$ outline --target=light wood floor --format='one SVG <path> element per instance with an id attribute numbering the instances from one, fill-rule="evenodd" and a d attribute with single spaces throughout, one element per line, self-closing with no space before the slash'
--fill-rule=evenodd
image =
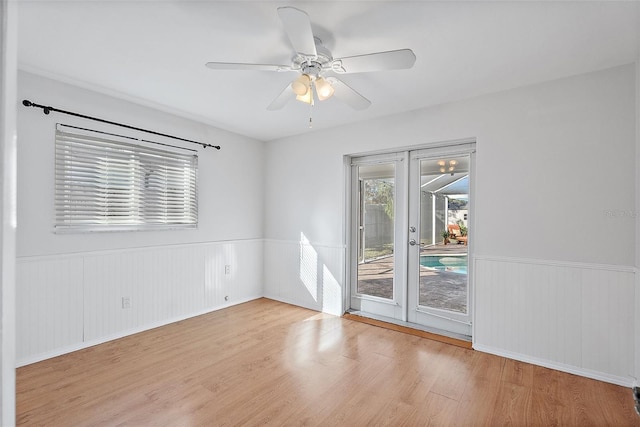
<path id="1" fill-rule="evenodd" d="M 341 318 L 334 317 L 265 299 L 260 299 L 21 368 L 17 371 L 17 411 L 19 425 L 78 426 L 87 425 L 176 426 L 199 425 L 273 425 L 426 426 L 430 425 L 639 426 L 640 418 L 635 413 L 630 389 L 583 378 Z"/>

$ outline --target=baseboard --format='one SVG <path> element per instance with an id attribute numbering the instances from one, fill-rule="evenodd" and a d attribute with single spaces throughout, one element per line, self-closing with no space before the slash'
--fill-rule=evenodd
<path id="1" fill-rule="evenodd" d="M 323 312 L 322 308 L 316 305 L 308 304 L 283 298 L 279 296 L 275 296 L 267 294 L 264 294 L 263 297 L 269 299 L 280 302 L 312 310 L 320 312 Z"/>
<path id="2" fill-rule="evenodd" d="M 504 357 L 515 360 L 564 372 L 588 378 L 631 388 L 634 384 L 636 380 L 632 377 L 623 377 L 569 365 L 516 353 L 474 343 L 473 348 L 475 350 Z"/>
<path id="3" fill-rule="evenodd" d="M 142 327 L 130 329 L 98 339 L 86 341 L 22 359 L 16 360 L 16 368 L 21 367 L 66 354 L 125 337 L 149 330 L 168 325 L 177 322 L 209 313 L 233 306 L 245 303 L 254 300 L 264 297 L 260 295 L 246 298 L 227 304 L 210 308 L 197 312 L 171 318 L 161 321 L 148 324 Z"/>

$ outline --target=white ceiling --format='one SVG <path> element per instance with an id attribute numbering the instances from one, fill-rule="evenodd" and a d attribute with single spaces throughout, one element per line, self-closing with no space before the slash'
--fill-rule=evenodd
<path id="1" fill-rule="evenodd" d="M 208 61 L 289 64 L 293 53 L 276 12 L 278 6 L 293 5 L 309 13 L 315 35 L 338 57 L 410 47 L 418 57 L 413 69 L 345 75 L 341 79 L 373 102 L 366 111 L 355 111 L 332 98 L 313 107 L 314 131 L 576 74 L 634 62 L 639 51 L 639 2 L 537 2 L 319 1 L 308 2 L 234 1 L 38 1 L 24 0 L 19 3 L 19 61 L 22 68 L 146 104 L 265 141 L 308 132 L 309 105 L 291 100 L 281 111 L 266 111 L 266 107 L 296 75 L 258 71 L 213 71 L 203 65 Z M 56 106 L 56 99 L 36 99 L 32 101 Z"/>

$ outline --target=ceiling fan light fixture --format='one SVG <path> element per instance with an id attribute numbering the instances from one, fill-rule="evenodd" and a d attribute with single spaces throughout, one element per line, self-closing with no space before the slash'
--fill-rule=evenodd
<path id="1" fill-rule="evenodd" d="M 321 77 L 318 77 L 315 82 L 315 86 L 319 101 L 325 100 L 329 98 L 334 94 L 335 90 L 329 81 Z"/>
<path id="2" fill-rule="evenodd" d="M 296 100 L 306 103 L 310 105 L 313 105 L 313 92 L 312 90 L 308 90 L 305 94 L 296 96 Z"/>
<path id="3" fill-rule="evenodd" d="M 409 48 L 368 53 L 363 55 L 355 55 L 350 57 L 334 58 L 331 52 L 323 45 L 322 40 L 314 35 L 309 15 L 305 12 L 292 6 L 285 6 L 276 8 L 285 32 L 293 49 L 293 55 L 290 64 L 235 63 L 227 62 L 206 62 L 206 67 L 215 70 L 245 70 L 278 72 L 296 71 L 301 74 L 285 87 L 280 94 L 267 108 L 271 111 L 281 109 L 291 97 L 293 91 L 299 100 L 313 106 L 315 97 L 322 101 L 334 96 L 334 90 L 337 91 L 337 98 L 355 110 L 363 110 L 372 105 L 370 101 L 344 82 L 332 75 L 327 79 L 320 77 L 324 72 L 332 72 L 340 74 L 382 71 L 413 68 L 416 58 L 415 54 Z M 317 83 L 314 95 L 314 84 Z"/>
<path id="4" fill-rule="evenodd" d="M 291 83 L 291 87 L 294 92 L 297 96 L 304 96 L 310 93 L 310 86 L 311 80 L 310 76 L 306 74 L 303 74 Z"/>

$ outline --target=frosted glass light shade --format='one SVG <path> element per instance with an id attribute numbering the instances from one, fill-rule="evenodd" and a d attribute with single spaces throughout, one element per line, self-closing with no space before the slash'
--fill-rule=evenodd
<path id="1" fill-rule="evenodd" d="M 322 101 L 327 99 L 331 97 L 334 93 L 335 89 L 333 87 L 328 81 L 321 77 L 316 79 L 315 86 L 318 97 L 318 99 Z"/>
<path id="2" fill-rule="evenodd" d="M 311 80 L 310 76 L 306 74 L 303 74 L 291 83 L 291 87 L 295 94 L 299 96 L 303 96 L 310 92 L 310 84 Z"/>
<path id="3" fill-rule="evenodd" d="M 298 95 L 296 96 L 296 100 L 312 105 L 313 103 L 313 92 L 312 90 L 308 90 L 306 94 L 302 95 Z"/>

